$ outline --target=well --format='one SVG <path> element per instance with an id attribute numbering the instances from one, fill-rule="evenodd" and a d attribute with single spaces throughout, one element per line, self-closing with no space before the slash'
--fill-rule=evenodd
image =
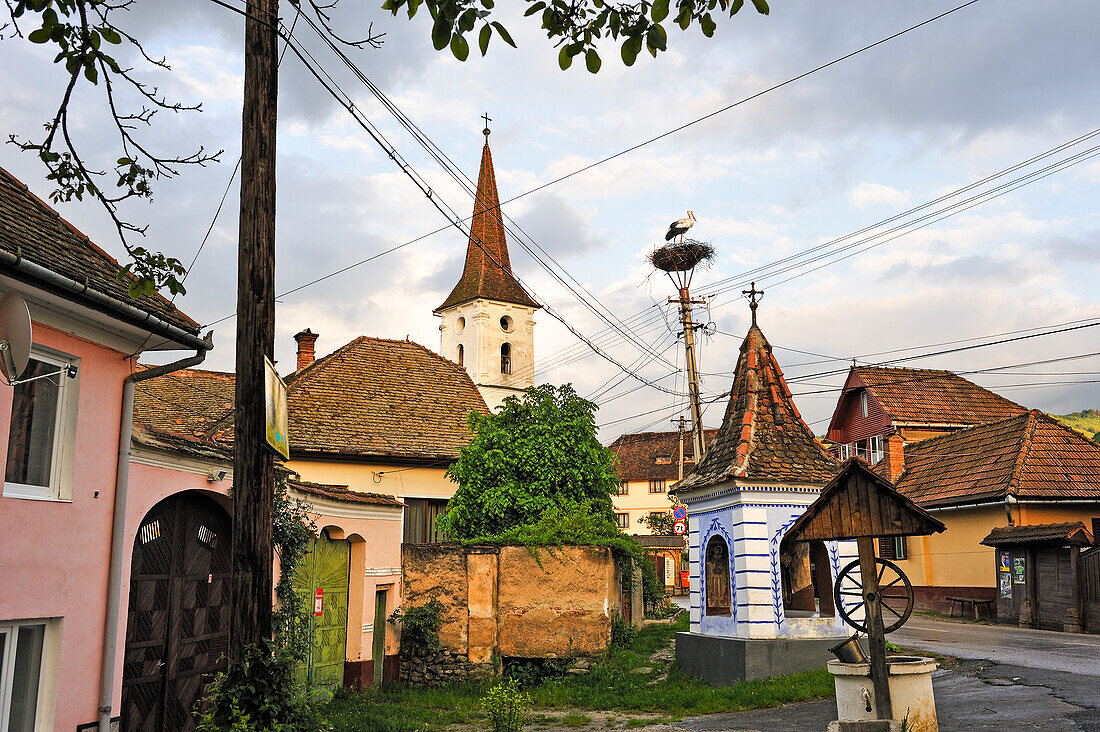
<path id="1" fill-rule="evenodd" d="M 834 675 L 839 722 L 860 722 L 886 718 L 900 721 L 907 720 L 906 729 L 915 732 L 939 732 L 930 674 L 938 667 L 932 658 L 909 656 L 888 656 L 887 661 L 891 709 L 889 715 L 878 715 L 870 663 L 844 663 L 836 660 L 828 662 L 828 669 Z"/>

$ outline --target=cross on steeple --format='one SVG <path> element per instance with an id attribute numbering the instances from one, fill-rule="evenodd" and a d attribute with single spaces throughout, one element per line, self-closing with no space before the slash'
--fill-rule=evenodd
<path id="1" fill-rule="evenodd" d="M 758 302 L 762 297 L 764 292 L 755 289 L 755 282 L 751 282 L 749 290 L 743 290 L 742 294 L 748 296 L 752 318 L 752 324 L 754 327 L 757 323 L 756 318 L 756 313 L 758 306 Z"/>
<path id="2" fill-rule="evenodd" d="M 486 113 L 482 115 L 482 118 L 485 122 L 485 128 L 483 129 L 483 133 L 486 138 L 486 143 L 488 142 L 488 138 L 490 134 L 489 124 L 492 120 Z"/>

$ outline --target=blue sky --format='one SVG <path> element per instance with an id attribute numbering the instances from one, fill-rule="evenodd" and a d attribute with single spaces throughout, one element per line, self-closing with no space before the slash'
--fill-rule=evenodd
<path id="1" fill-rule="evenodd" d="M 716 262 L 696 276 L 696 295 L 710 295 L 715 282 L 874 224 L 1100 127 L 1099 5 L 1089 0 L 1038 2 L 984 0 L 925 27 L 506 206 L 505 211 L 617 318 L 640 315 L 632 330 L 676 366 L 683 362 L 664 300 L 673 290 L 644 260 L 671 221 L 692 208 L 700 222 L 692 233 L 718 249 Z M 357 64 L 470 176 L 477 176 L 483 112 L 493 117 L 491 142 L 502 199 L 508 199 L 955 6 L 945 2 L 775 2 L 768 18 L 746 11 L 720 24 L 714 39 L 672 31 L 669 52 L 626 69 L 609 48 L 601 74 L 557 70 L 555 51 L 514 4 L 500 16 L 518 41 L 517 51 L 495 41 L 487 57 L 460 63 L 430 47 L 426 10 L 411 23 L 372 9 L 381 1 L 338 6 L 340 26 L 386 32 L 383 48 L 351 53 Z M 1100 280 L 1100 161 L 1098 157 L 821 270 L 764 277 L 760 321 L 789 377 L 844 367 L 798 351 L 873 362 L 907 354 L 867 354 L 1100 317 L 1096 283 Z M 446 221 L 290 55 L 281 72 L 277 281 L 280 292 L 442 226 Z M 161 149 L 224 148 L 223 162 L 159 183 L 154 202 L 132 204 L 127 215 L 149 223 L 149 242 L 189 263 L 204 234 L 239 153 L 242 28 L 239 17 L 210 3 L 140 0 L 128 21 L 154 55 L 166 55 L 174 72 L 150 74 L 172 98 L 205 103 L 202 114 L 159 115 L 147 135 Z M 466 241 L 452 229 L 287 297 L 277 305 L 277 359 L 293 364 L 292 334 L 308 326 L 321 334 L 317 350 L 325 354 L 360 334 L 413 340 L 438 348 L 438 322 L 431 314 L 458 278 Z M 34 135 L 58 101 L 62 77 L 43 50 L 16 38 L 0 41 L 0 130 Z M 970 377 L 1027 406 L 1058 412 L 1100 406 L 1100 358 L 1086 358 Z M 534 293 L 619 361 L 681 393 L 685 384 L 671 366 L 612 334 L 522 250 L 512 237 L 512 266 Z M 236 186 L 178 304 L 204 324 L 235 309 Z M 969 371 L 1100 352 L 1100 327 L 909 362 L 905 365 Z M 537 381 L 571 382 L 585 395 L 622 372 L 596 355 L 569 360 L 588 351 L 546 313 L 539 313 L 536 341 Z M 467 213 L 472 205 L 300 23 L 295 31 L 404 156 L 454 208 Z M 699 346 L 704 393 L 724 393 L 749 316 L 737 288 L 713 298 L 703 314 L 716 328 Z M 601 398 L 602 439 L 644 428 L 664 429 L 684 399 L 643 387 L 628 378 Z M 791 383 L 800 408 L 819 433 L 832 410 L 842 374 Z M 108 160 L 117 157 L 96 95 L 80 94 L 80 140 Z M 104 213 L 91 204 L 69 204 L 61 212 L 107 250 L 121 252 Z M 43 197 L 50 191 L 35 160 L 9 145 L 0 147 L 0 162 Z M 218 324 L 209 367 L 232 370 L 234 324 Z M 706 412 L 708 427 L 720 422 L 722 399 Z M 1066 151 L 1059 159 L 1099 143 L 1093 139 Z"/>

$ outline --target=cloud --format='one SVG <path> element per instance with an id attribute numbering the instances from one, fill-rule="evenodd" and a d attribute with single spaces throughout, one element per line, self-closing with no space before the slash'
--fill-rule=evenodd
<path id="1" fill-rule="evenodd" d="M 848 199 L 857 209 L 864 210 L 873 206 L 888 206 L 896 208 L 904 208 L 910 205 L 910 197 L 890 186 L 873 183 L 865 182 L 858 185 L 847 194 Z"/>

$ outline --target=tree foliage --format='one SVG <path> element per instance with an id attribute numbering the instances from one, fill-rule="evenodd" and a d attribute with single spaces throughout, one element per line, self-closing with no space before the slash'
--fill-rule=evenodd
<path id="1" fill-rule="evenodd" d="M 593 412 L 595 405 L 577 396 L 571 385 L 530 387 L 520 400 L 510 396 L 496 414 L 471 414 L 469 424 L 473 437 L 446 474 L 459 485 L 438 525 L 448 536 L 461 540 L 496 535 L 516 527 L 534 525 L 549 510 L 583 506 L 587 512 L 614 526 L 614 515 L 611 498 L 619 483 L 613 453 L 597 441 Z"/>
<path id="2" fill-rule="evenodd" d="M 676 520 L 671 513 L 663 512 L 650 512 L 638 519 L 638 523 L 644 526 L 656 535 L 670 536 L 674 534 L 674 525 Z"/>
<path id="3" fill-rule="evenodd" d="M 636 0 L 632 2 L 609 2 L 605 0 L 527 0 L 526 17 L 539 16 L 542 29 L 559 50 L 558 57 L 560 69 L 568 69 L 576 56 L 583 56 L 587 70 L 597 74 L 603 63 L 597 46 L 602 39 L 621 43 L 620 52 L 624 65 L 632 66 L 643 47 L 654 57 L 667 48 L 669 24 L 685 31 L 696 25 L 707 38 L 712 37 L 717 27 L 716 17 L 736 15 L 744 5 L 744 0 Z M 403 8 L 412 19 L 423 4 L 427 7 L 432 19 L 431 38 L 437 51 L 449 47 L 455 58 L 465 61 L 469 54 L 469 44 L 465 35 L 477 30 L 479 49 L 484 56 L 494 32 L 512 47 L 516 45 L 504 26 L 493 18 L 496 0 L 385 0 L 382 7 L 396 16 Z M 750 0 L 760 14 L 769 14 L 768 0 Z"/>

